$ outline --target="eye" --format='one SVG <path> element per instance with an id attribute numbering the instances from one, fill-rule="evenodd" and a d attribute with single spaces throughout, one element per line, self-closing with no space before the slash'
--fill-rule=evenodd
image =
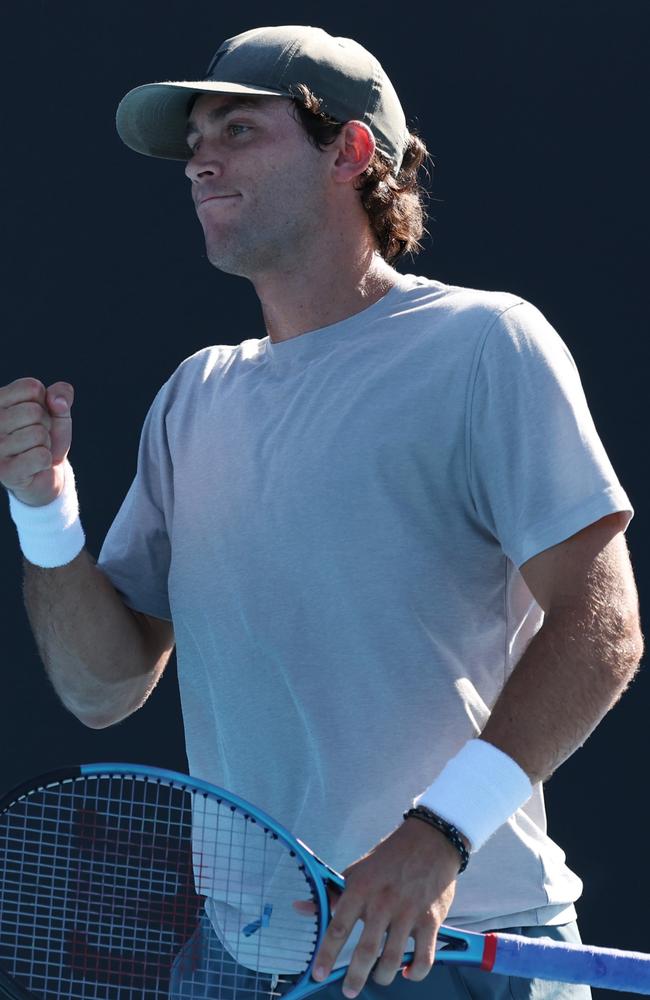
<path id="1" fill-rule="evenodd" d="M 245 131 L 251 127 L 249 126 L 238 123 L 229 123 L 226 130 L 231 134 L 238 134 L 233 132 L 233 130 L 242 129 Z"/>

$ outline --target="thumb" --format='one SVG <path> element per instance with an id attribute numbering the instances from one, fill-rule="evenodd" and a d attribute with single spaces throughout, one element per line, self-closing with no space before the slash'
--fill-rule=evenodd
<path id="1" fill-rule="evenodd" d="M 46 393 L 46 400 L 47 408 L 52 419 L 50 431 L 52 459 L 53 466 L 63 462 L 70 449 L 72 434 L 71 409 L 74 398 L 74 389 L 70 384 L 63 382 L 57 382 L 47 388 Z"/>

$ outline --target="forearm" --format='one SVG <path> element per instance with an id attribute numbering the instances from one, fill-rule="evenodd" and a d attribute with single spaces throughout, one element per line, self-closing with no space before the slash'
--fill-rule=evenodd
<path id="1" fill-rule="evenodd" d="M 38 649 L 55 690 L 66 707 L 88 726 L 99 728 L 117 721 L 134 711 L 144 701 L 159 675 L 147 649 L 144 630 L 136 615 L 127 608 L 108 579 L 95 564 L 85 548 L 70 564 L 54 569 L 43 569 L 25 561 L 24 592 L 26 608 Z"/>
<path id="2" fill-rule="evenodd" d="M 635 609 L 613 605 L 594 607 L 593 602 L 579 605 L 560 607 L 547 615 L 542 627 L 530 643 L 511 675 L 494 707 L 490 718 L 481 736 L 514 759 L 528 775 L 532 783 L 544 780 L 581 745 L 619 698 L 634 676 L 642 654 L 642 641 Z"/>

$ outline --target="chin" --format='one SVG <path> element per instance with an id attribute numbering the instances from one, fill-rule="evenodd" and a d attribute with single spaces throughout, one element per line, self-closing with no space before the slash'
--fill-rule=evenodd
<path id="1" fill-rule="evenodd" d="M 206 245 L 206 255 L 211 265 L 222 272 L 252 279 L 254 275 L 273 269 L 277 266 L 279 257 L 269 253 L 268 247 L 264 252 L 259 244 L 245 248 L 241 246 L 226 245 L 214 241 Z"/>
<path id="2" fill-rule="evenodd" d="M 227 254 L 222 251 L 213 251 L 207 250 L 206 253 L 208 260 L 213 267 L 225 273 L 245 277 L 250 277 L 249 273 L 250 269 L 246 261 L 242 259 L 239 255 L 231 254 Z"/>

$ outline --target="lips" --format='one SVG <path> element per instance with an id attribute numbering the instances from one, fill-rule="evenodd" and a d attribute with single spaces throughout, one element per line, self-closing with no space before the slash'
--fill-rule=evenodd
<path id="1" fill-rule="evenodd" d="M 231 195 L 218 195 L 208 196 L 204 198 L 198 202 L 197 207 L 207 202 L 215 200 L 225 200 L 235 198 L 240 196 L 236 194 Z"/>

